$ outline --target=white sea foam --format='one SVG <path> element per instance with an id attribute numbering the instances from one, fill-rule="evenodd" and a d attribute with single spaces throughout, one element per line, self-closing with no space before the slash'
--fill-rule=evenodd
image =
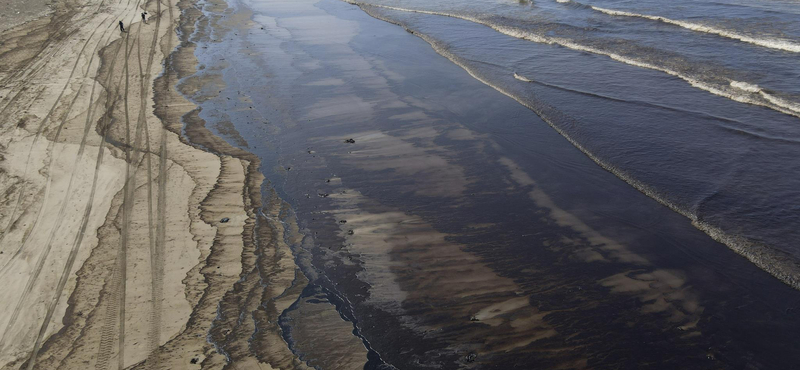
<path id="1" fill-rule="evenodd" d="M 762 90 L 758 92 L 764 99 L 775 105 L 785 109 L 789 111 L 796 112 L 800 112 L 800 104 L 783 99 L 770 94 Z"/>
<path id="2" fill-rule="evenodd" d="M 556 2 L 561 3 L 568 3 L 572 1 L 570 0 L 556 0 Z"/>
<path id="3" fill-rule="evenodd" d="M 610 15 L 642 18 L 661 22 L 674 25 L 697 32 L 702 32 L 716 35 L 749 43 L 763 47 L 791 52 L 800 53 L 800 44 L 789 40 L 762 38 L 745 35 L 735 32 L 697 23 L 680 20 L 676 20 L 660 16 L 648 15 L 591 6 L 592 9 Z"/>
<path id="4" fill-rule="evenodd" d="M 730 82 L 731 86 L 744 91 L 760 95 L 763 99 L 779 107 L 792 112 L 800 112 L 800 104 L 795 103 L 775 96 L 765 91 L 759 85 L 734 80 Z"/>
<path id="5" fill-rule="evenodd" d="M 524 76 L 520 75 L 515 72 L 514 75 L 513 73 L 515 79 L 525 82 L 533 82 L 533 80 L 531 80 Z"/>
<path id="6" fill-rule="evenodd" d="M 730 82 L 731 86 L 739 89 L 745 91 L 752 93 L 757 93 L 761 91 L 761 89 L 758 85 L 752 84 L 746 82 L 736 81 L 735 80 Z"/>

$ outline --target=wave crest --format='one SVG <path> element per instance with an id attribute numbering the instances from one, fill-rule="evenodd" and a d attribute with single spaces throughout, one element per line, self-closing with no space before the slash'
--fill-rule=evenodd
<path id="1" fill-rule="evenodd" d="M 674 25 L 697 32 L 702 32 L 716 35 L 768 48 L 791 52 L 800 53 L 800 44 L 787 40 L 762 38 L 745 35 L 735 32 L 697 23 L 680 20 L 676 20 L 660 16 L 635 13 L 604 8 L 593 6 L 589 6 L 594 10 L 606 14 L 614 16 L 621 16 L 641 18 L 658 21 L 665 23 Z"/>
<path id="2" fill-rule="evenodd" d="M 520 75 L 515 72 L 513 75 L 515 79 L 525 82 L 533 82 L 533 80 L 531 80 L 524 76 Z"/>
<path id="3" fill-rule="evenodd" d="M 517 38 L 538 43 L 557 45 L 571 49 L 606 56 L 616 61 L 642 68 L 659 71 L 682 79 L 694 87 L 738 102 L 763 106 L 785 114 L 800 117 L 800 105 L 761 91 L 757 95 L 739 88 L 730 88 L 734 85 L 721 85 L 705 81 L 701 77 L 688 75 L 671 69 L 667 67 L 646 62 L 610 51 L 591 46 L 581 44 L 571 40 L 557 37 L 548 37 L 540 35 L 515 27 L 498 24 L 475 16 L 436 11 L 412 9 L 358 2 L 354 0 L 342 0 L 348 3 L 359 6 L 387 9 L 397 11 L 442 16 L 460 19 L 486 26 L 506 35 Z"/>
<path id="4" fill-rule="evenodd" d="M 760 92 L 762 89 L 757 85 L 739 81 L 731 81 L 730 84 L 731 86 L 747 92 L 756 93 Z"/>

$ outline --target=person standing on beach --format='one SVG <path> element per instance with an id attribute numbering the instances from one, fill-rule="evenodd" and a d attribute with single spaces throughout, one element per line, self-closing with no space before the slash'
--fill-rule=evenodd
<path id="1" fill-rule="evenodd" d="M 119 25 L 121 32 L 125 32 L 124 25 L 123 26 L 123 21 L 120 20 L 119 23 Z"/>
<path id="2" fill-rule="evenodd" d="M 146 18 L 147 12 L 142 12 L 141 15 L 142 19 L 145 24 L 147 24 L 147 22 Z"/>

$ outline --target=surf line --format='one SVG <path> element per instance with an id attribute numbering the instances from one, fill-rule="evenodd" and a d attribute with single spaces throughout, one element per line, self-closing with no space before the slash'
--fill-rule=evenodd
<path id="1" fill-rule="evenodd" d="M 499 25 L 473 16 L 437 11 L 410 9 L 384 5 L 379 5 L 359 2 L 352 0 L 341 0 L 347 3 L 364 8 L 379 8 L 403 12 L 442 16 L 459 19 L 486 26 L 508 36 L 537 43 L 561 46 L 570 49 L 609 57 L 613 60 L 634 66 L 659 71 L 680 78 L 694 87 L 738 102 L 766 107 L 784 114 L 800 117 L 800 104 L 786 100 L 768 93 L 762 90 L 755 92 L 746 90 L 727 84 L 718 86 L 714 84 L 703 81 L 697 77 L 689 76 L 665 67 L 637 60 L 614 52 L 580 44 L 567 39 L 537 35 L 527 31 L 513 27 Z"/>
<path id="2" fill-rule="evenodd" d="M 640 18 L 658 21 L 694 31 L 707 33 L 752 44 L 763 47 L 797 53 L 800 53 L 800 44 L 788 40 L 780 39 L 767 39 L 754 37 L 740 34 L 735 32 L 717 28 L 711 26 L 680 20 L 676 20 L 660 16 L 635 13 L 604 8 L 593 6 L 589 6 L 591 9 L 608 15 Z"/>

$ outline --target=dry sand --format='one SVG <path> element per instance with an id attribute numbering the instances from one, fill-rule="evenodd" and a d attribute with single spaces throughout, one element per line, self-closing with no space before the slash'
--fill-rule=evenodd
<path id="1" fill-rule="evenodd" d="M 206 338 L 218 314 L 218 307 L 241 277 L 253 269 L 256 252 L 273 256 L 259 268 L 274 268 L 269 291 L 277 307 L 286 307 L 296 300 L 305 281 L 294 265 L 292 253 L 282 236 L 291 220 L 275 221 L 284 214 L 285 204 L 272 195 L 262 209 L 261 182 L 258 159 L 212 136 L 190 113 L 195 107 L 174 89 L 179 79 L 194 71 L 193 47 L 185 41 L 200 13 L 191 0 L 105 2 L 92 0 L 87 3 L 59 2 L 51 14 L 31 20 L 21 18 L 0 27 L 0 289 L 0 369 L 26 368 L 33 356 L 35 369 L 110 368 L 223 368 L 226 363 L 225 354 L 213 347 Z M 262 328 L 263 352 L 247 359 L 248 368 L 304 367 L 283 342 L 276 320 L 270 320 L 270 328 Z M 186 115 L 188 139 L 181 136 L 182 116 Z M 152 16 L 147 25 L 140 22 L 143 8 Z M 190 144 L 189 139 L 213 150 L 213 154 Z M 124 20 L 128 32 L 120 33 L 116 21 Z M 272 241 L 260 247 L 254 244 L 255 239 Z M 235 335 L 234 330 L 211 335 Z M 280 311 L 265 312 L 275 319 Z M 184 40 L 174 32 L 180 26 Z M 258 208 L 265 215 L 257 222 Z"/>

